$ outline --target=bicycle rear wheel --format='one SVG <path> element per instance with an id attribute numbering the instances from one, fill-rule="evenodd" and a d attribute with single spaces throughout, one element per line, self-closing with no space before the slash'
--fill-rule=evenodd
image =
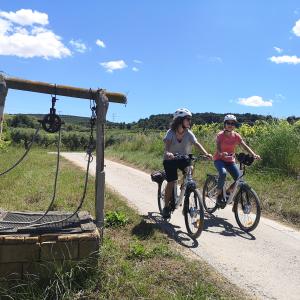
<path id="1" fill-rule="evenodd" d="M 165 201 L 164 199 L 165 195 L 165 191 L 166 185 L 167 183 L 165 179 L 162 183 L 158 184 L 158 207 L 161 214 L 162 214 L 163 209 L 165 205 Z"/>
<path id="2" fill-rule="evenodd" d="M 252 188 L 248 187 L 242 187 L 236 196 L 234 200 L 234 205 L 233 209 L 235 216 L 236 221 L 239 227 L 246 232 L 250 232 L 256 228 L 258 224 L 260 219 L 261 211 L 260 201 L 256 193 Z"/>
<path id="3" fill-rule="evenodd" d="M 217 208 L 217 180 L 216 176 L 208 176 L 205 182 L 203 189 L 203 205 L 206 211 L 211 214 L 215 212 Z"/>
<path id="4" fill-rule="evenodd" d="M 192 238 L 195 238 L 199 237 L 203 229 L 204 221 L 204 209 L 202 204 L 201 197 L 200 193 L 196 190 L 189 192 L 186 193 L 184 201 L 184 217 L 187 230 L 189 234 Z"/>

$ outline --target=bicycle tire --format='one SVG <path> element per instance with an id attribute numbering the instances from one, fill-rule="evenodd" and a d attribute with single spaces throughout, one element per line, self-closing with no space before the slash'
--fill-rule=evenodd
<path id="1" fill-rule="evenodd" d="M 213 214 L 217 209 L 218 208 L 217 204 L 216 197 L 214 197 L 214 191 L 216 190 L 217 186 L 217 181 L 216 176 L 208 176 L 206 180 L 204 185 L 203 190 L 202 196 L 203 204 L 205 211 L 209 213 L 209 214 Z"/>
<path id="2" fill-rule="evenodd" d="M 234 205 L 233 209 L 236 221 L 238 225 L 243 231 L 248 232 L 253 231 L 257 226 L 260 220 L 261 212 L 261 207 L 259 198 L 255 191 L 251 188 L 247 186 L 248 187 L 241 187 L 241 188 L 235 197 L 234 201 Z M 255 217 L 253 216 L 255 211 Z M 245 223 L 244 220 L 242 220 L 245 219 Z"/>
<path id="3" fill-rule="evenodd" d="M 197 189 L 186 193 L 184 201 L 184 216 L 186 228 L 189 235 L 193 238 L 198 238 L 200 235 L 203 229 L 204 225 L 204 210 L 203 205 L 201 200 L 201 196 Z"/>
<path id="4" fill-rule="evenodd" d="M 164 180 L 163 182 L 158 184 L 158 192 L 157 196 L 159 212 L 162 214 L 163 209 L 165 205 L 164 194 L 165 196 L 165 190 L 167 182 Z"/>

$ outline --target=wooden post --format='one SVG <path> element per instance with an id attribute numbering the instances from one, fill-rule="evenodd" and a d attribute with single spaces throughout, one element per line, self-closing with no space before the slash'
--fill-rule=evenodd
<path id="1" fill-rule="evenodd" d="M 99 228 L 103 228 L 104 224 L 104 196 L 105 182 L 104 159 L 104 127 L 106 119 L 106 115 L 109 103 L 106 94 L 104 90 L 98 90 L 96 97 L 96 115 L 97 113 L 96 125 L 97 129 L 96 130 L 96 172 L 95 187 L 96 199 L 95 204 L 96 226 Z"/>
<path id="2" fill-rule="evenodd" d="M 5 102 L 8 90 L 8 88 L 7 88 L 4 76 L 0 74 L 0 139 L 2 138 L 3 124 L 4 110 Z"/>

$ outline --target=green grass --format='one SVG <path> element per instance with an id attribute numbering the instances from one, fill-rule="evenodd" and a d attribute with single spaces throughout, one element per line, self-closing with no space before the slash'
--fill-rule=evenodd
<path id="1" fill-rule="evenodd" d="M 34 277 L 19 281 L 2 282 L 0 286 L 0 299 L 9 295 L 8 299 L 138 299 L 247 299 L 246 295 L 235 286 L 230 283 L 205 263 L 199 260 L 186 259 L 175 250 L 176 243 L 169 239 L 156 223 L 136 213 L 133 209 L 129 208 L 124 200 L 107 190 L 105 194 L 106 227 L 104 231 L 104 238 L 97 264 L 91 265 L 89 261 L 84 261 L 78 264 L 56 266 L 56 270 L 50 278 L 44 279 Z M 34 148 L 26 161 L 15 170 L 1 178 L 0 183 L 2 194 L 0 202 L 0 207 L 11 210 L 30 210 L 35 211 L 45 209 L 51 196 L 55 164 L 55 156 Z M 56 209 L 69 211 L 75 208 L 82 193 L 84 178 L 84 173 L 66 161 L 62 160 L 58 189 Z M 3 170 L 19 157 L 22 149 L 10 148 L 8 152 L 1 152 L 1 169 Z M 94 178 L 90 178 L 84 209 L 94 214 Z"/>

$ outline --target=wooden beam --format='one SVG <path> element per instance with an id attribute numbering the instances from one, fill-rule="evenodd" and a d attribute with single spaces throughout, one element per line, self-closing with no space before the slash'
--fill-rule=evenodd
<path id="1" fill-rule="evenodd" d="M 92 99 L 96 100 L 97 96 L 98 90 L 86 89 L 68 86 L 58 85 L 41 82 L 27 80 L 16 78 L 9 77 L 5 77 L 5 80 L 7 88 L 41 93 L 49 94 L 53 94 L 70 97 L 88 99 Z M 104 90 L 109 102 L 121 103 L 126 104 L 127 100 L 126 96 L 120 93 L 116 93 L 110 92 Z"/>

